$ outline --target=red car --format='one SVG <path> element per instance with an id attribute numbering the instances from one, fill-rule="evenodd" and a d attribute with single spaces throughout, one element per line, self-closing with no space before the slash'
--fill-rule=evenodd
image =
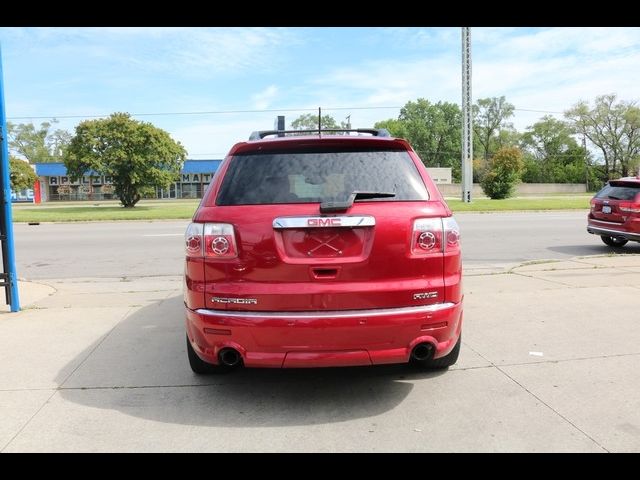
<path id="1" fill-rule="evenodd" d="M 210 184 L 186 232 L 185 301 L 188 359 L 194 373 L 218 372 L 242 365 L 249 367 L 327 367 L 386 364 L 411 362 L 427 368 L 444 368 L 456 363 L 460 349 L 463 312 L 462 272 L 459 228 L 450 210 L 415 152 L 405 140 L 390 137 L 386 130 L 331 131 L 256 132 L 246 141 L 233 146 Z"/>
<path id="2" fill-rule="evenodd" d="M 591 206 L 588 221 L 587 231 L 592 234 L 599 235 L 605 244 L 612 247 L 622 247 L 629 241 L 640 242 L 640 175 L 636 177 L 626 177 L 616 180 L 612 180 L 590 200 Z"/>

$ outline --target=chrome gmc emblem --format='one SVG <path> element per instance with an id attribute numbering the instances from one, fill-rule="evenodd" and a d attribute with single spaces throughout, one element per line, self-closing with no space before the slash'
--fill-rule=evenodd
<path id="1" fill-rule="evenodd" d="M 368 227 L 373 227 L 376 225 L 375 218 L 369 215 L 361 216 L 337 216 L 325 217 L 321 216 L 297 217 L 278 217 L 273 220 L 273 229 L 299 229 L 310 228 L 333 227 L 353 228 Z"/>
<path id="2" fill-rule="evenodd" d="M 236 304 L 253 305 L 257 305 L 257 299 L 253 298 L 236 298 L 216 297 L 212 297 L 212 302 L 216 303 L 229 304 Z"/>
<path id="3" fill-rule="evenodd" d="M 312 227 L 322 227 L 327 226 L 325 227 L 336 226 L 341 226 L 342 219 L 338 217 L 331 217 L 327 218 L 311 218 L 307 219 L 307 226 Z"/>

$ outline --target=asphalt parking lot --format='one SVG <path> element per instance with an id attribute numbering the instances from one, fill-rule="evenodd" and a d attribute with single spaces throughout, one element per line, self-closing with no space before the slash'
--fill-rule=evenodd
<path id="1" fill-rule="evenodd" d="M 508 272 L 476 269 L 465 272 L 465 321 L 462 352 L 458 363 L 447 371 L 421 372 L 402 366 L 307 370 L 243 370 L 230 375 L 199 377 L 191 373 L 186 359 L 180 276 L 51 279 L 20 283 L 23 312 L 0 313 L 0 450 L 4 452 L 237 451 L 350 451 L 621 452 L 640 451 L 640 357 L 637 300 L 640 294 L 640 255 L 606 255 L 543 263 L 531 262 Z"/>

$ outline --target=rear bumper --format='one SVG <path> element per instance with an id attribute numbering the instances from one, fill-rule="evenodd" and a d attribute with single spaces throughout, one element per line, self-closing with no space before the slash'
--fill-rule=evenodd
<path id="1" fill-rule="evenodd" d="M 607 225 L 600 225 L 590 222 L 587 227 L 587 232 L 593 234 L 603 236 L 620 237 L 624 238 L 628 240 L 640 242 L 640 233 L 632 232 L 625 230 L 619 229 L 614 225 L 607 223 Z M 599 223 L 604 224 L 604 221 Z"/>
<path id="2" fill-rule="evenodd" d="M 244 312 L 200 309 L 196 310 L 186 309 L 186 330 L 195 351 L 204 361 L 214 364 L 218 364 L 218 353 L 222 348 L 229 347 L 239 351 L 246 367 L 324 367 L 384 364 L 408 362 L 413 346 L 427 341 L 435 347 L 435 359 L 444 356 L 453 349 L 461 332 L 463 307 L 461 302 L 389 309 L 345 311 L 293 312 Z"/>

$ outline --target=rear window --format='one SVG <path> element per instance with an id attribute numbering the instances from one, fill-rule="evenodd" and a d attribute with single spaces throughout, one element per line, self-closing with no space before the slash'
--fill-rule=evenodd
<path id="1" fill-rule="evenodd" d="M 429 195 L 416 167 L 407 151 L 343 151 L 299 152 L 294 151 L 239 155 L 232 158 L 217 198 L 217 205 L 240 205 L 345 201 L 353 191 L 382 192 L 395 192 L 395 197 L 367 201 L 405 201 L 428 200 Z"/>
<path id="2" fill-rule="evenodd" d="M 596 194 L 596 198 L 600 198 L 622 200 L 633 200 L 638 193 L 640 193 L 640 184 L 636 185 L 632 184 L 617 185 L 616 184 L 612 185 L 607 185 L 600 191 Z"/>

